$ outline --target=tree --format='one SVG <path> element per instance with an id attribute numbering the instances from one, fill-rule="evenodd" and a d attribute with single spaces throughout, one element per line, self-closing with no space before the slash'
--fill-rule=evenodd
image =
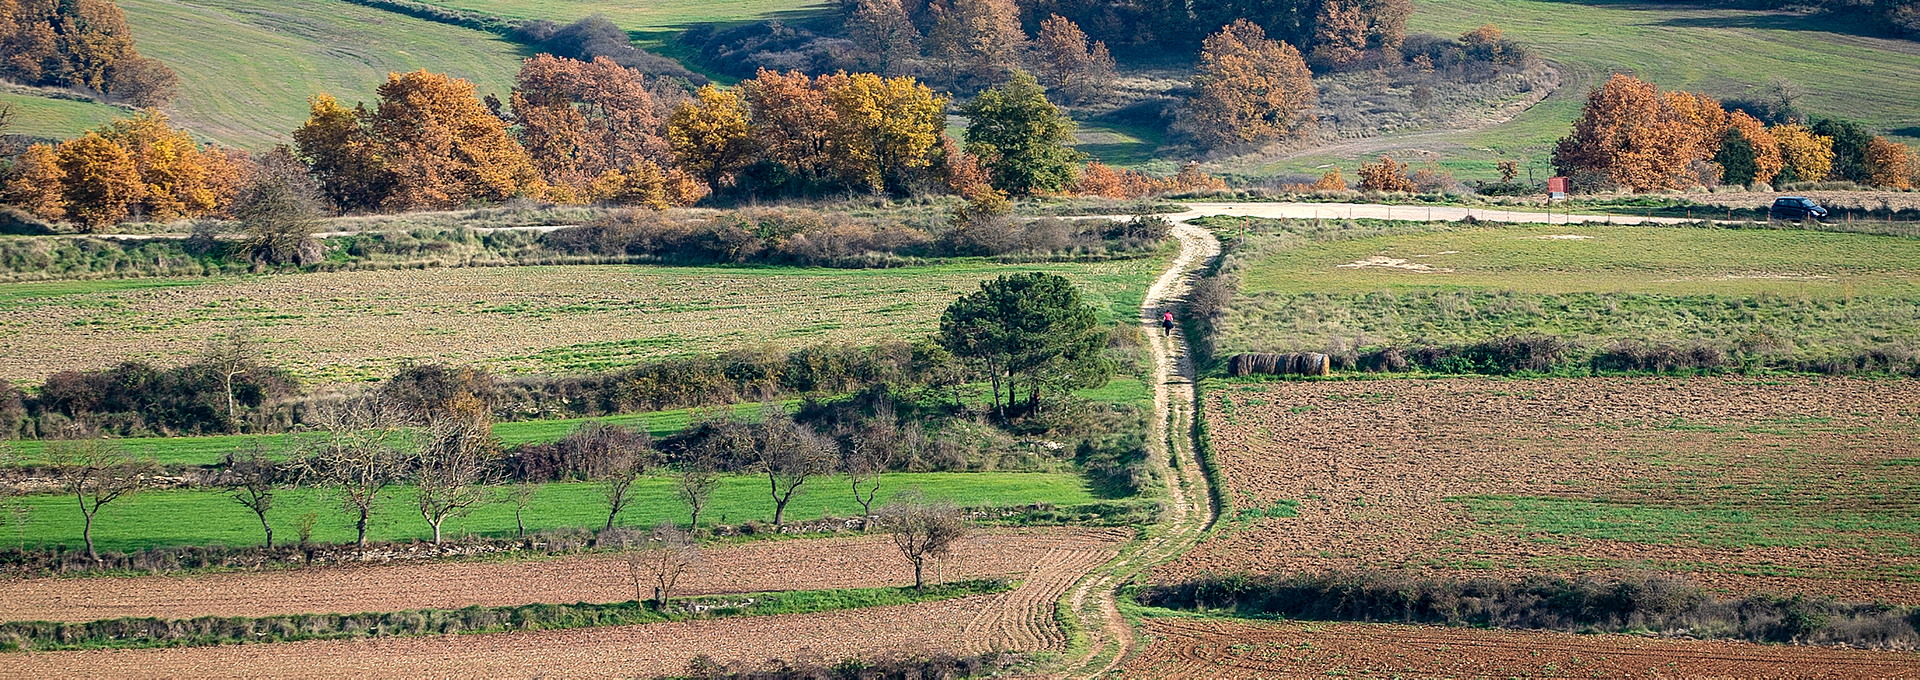
<path id="1" fill-rule="evenodd" d="M 378 146 L 380 163 L 393 180 L 392 191 L 382 200 L 382 207 L 392 210 L 455 208 L 478 202 L 495 202 L 518 196 L 538 196 L 544 189 L 539 173 L 522 147 L 509 136 L 503 122 L 484 107 L 475 94 L 475 87 L 468 81 L 424 70 L 393 74 L 377 91 L 379 103 L 365 122 Z"/>
<path id="2" fill-rule="evenodd" d="M 781 181 L 803 189 L 834 183 L 858 174 L 858 170 L 847 168 L 847 155 L 838 146 L 833 132 L 840 123 L 837 112 L 827 98 L 830 75 L 815 79 L 797 71 L 784 73 L 762 69 L 756 77 L 741 84 L 750 106 L 752 136 L 761 157 L 780 169 Z"/>
<path id="3" fill-rule="evenodd" d="M 273 265 L 301 265 L 317 262 L 323 255 L 319 243 L 312 237 L 322 224 L 323 210 L 318 187 L 290 150 L 283 146 L 259 157 L 233 202 L 232 213 L 246 234 L 239 247 L 256 262 Z"/>
<path id="4" fill-rule="evenodd" d="M 170 104 L 177 94 L 180 80 L 176 72 L 157 59 L 138 56 L 118 60 L 110 72 L 106 88 L 114 97 L 144 108 L 157 108 Z"/>
<path id="5" fill-rule="evenodd" d="M 600 176 L 645 162 L 657 165 L 668 160 L 669 144 L 660 133 L 663 124 L 644 75 L 601 56 L 589 62 L 543 54 L 527 59 L 516 77 L 515 90 L 510 97 L 514 120 L 518 121 L 517 137 L 555 193 L 579 195 Z"/>
<path id="6" fill-rule="evenodd" d="M 1013 0 L 934 0 L 928 4 L 932 23 L 927 36 L 927 51 L 941 66 L 949 82 L 994 83 L 1005 81 L 1017 68 L 1018 57 L 1027 39 L 1020 25 L 1019 9 Z"/>
<path id="7" fill-rule="evenodd" d="M 1075 123 L 1047 99 L 1044 90 L 1030 74 L 1017 71 L 1009 82 L 984 91 L 962 108 L 970 121 L 965 134 L 967 150 L 987 170 L 992 188 L 1008 194 L 1023 196 L 1064 191 L 1074 181 L 1076 166 L 1084 156 L 1071 148 Z"/>
<path id="8" fill-rule="evenodd" d="M 1729 115 L 1717 100 L 1706 95 L 1681 91 L 1671 91 L 1663 94 L 1667 107 L 1673 111 L 1681 126 L 1685 148 L 1683 152 L 1689 159 L 1706 160 L 1715 155 L 1730 126 Z"/>
<path id="9" fill-rule="evenodd" d="M 1418 188 L 1407 175 L 1408 165 L 1398 162 L 1387 156 L 1382 156 L 1377 163 L 1363 163 L 1358 170 L 1361 180 L 1359 188 L 1364 191 L 1398 192 L 1409 193 L 1417 192 Z"/>
<path id="10" fill-rule="evenodd" d="M 667 135 L 676 164 L 714 188 L 727 187 L 733 184 L 733 175 L 750 163 L 754 153 L 748 106 L 740 94 L 707 85 L 700 88 L 690 100 L 683 102 L 670 118 L 667 129 Z"/>
<path id="11" fill-rule="evenodd" d="M 223 336 L 209 339 L 198 363 L 212 370 L 220 380 L 225 396 L 228 430 L 239 422 L 239 403 L 236 396 L 235 379 L 251 372 L 261 366 L 259 345 L 251 330 L 244 327 L 235 327 Z"/>
<path id="12" fill-rule="evenodd" d="M 927 562 L 950 554 L 953 546 L 965 536 L 968 528 L 957 509 L 949 502 L 930 502 L 917 490 L 909 490 L 896 496 L 879 514 L 879 525 L 891 535 L 892 541 L 905 559 L 913 565 L 915 589 L 924 589 L 925 583 L 924 573 Z"/>
<path id="13" fill-rule="evenodd" d="M 1072 101 L 1082 101 L 1106 92 L 1114 83 L 1116 66 L 1104 42 L 1089 43 L 1086 33 L 1073 21 L 1056 14 L 1042 22 L 1034 40 L 1035 73 L 1041 83 Z"/>
<path id="14" fill-rule="evenodd" d="M 1858 123 L 1837 118 L 1822 117 L 1811 120 L 1810 130 L 1813 134 L 1832 138 L 1833 161 L 1830 176 L 1834 179 L 1861 182 L 1867 182 L 1870 172 L 1867 166 L 1867 152 L 1875 136 Z"/>
<path id="15" fill-rule="evenodd" d="M 678 168 L 663 168 L 649 160 L 640 160 L 625 169 L 610 170 L 598 176 L 586 190 L 586 197 L 596 202 L 619 205 L 640 206 L 656 210 L 663 210 L 672 207 L 693 205 L 708 194 L 710 187 Z"/>
<path id="16" fill-rule="evenodd" d="M 1871 139 L 1864 154 L 1867 182 L 1873 186 L 1902 190 L 1914 188 L 1915 177 L 1920 176 L 1920 158 L 1916 157 L 1915 152 L 1904 145 L 1877 136 Z"/>
<path id="17" fill-rule="evenodd" d="M 64 194 L 65 172 L 53 147 L 46 144 L 32 144 L 17 160 L 5 186 L 5 202 L 14 205 L 43 220 L 57 221 L 67 216 L 67 206 Z"/>
<path id="18" fill-rule="evenodd" d="M 1739 184 L 1770 184 L 1781 170 L 1783 163 L 1778 142 L 1763 123 L 1741 110 L 1736 110 L 1729 115 L 1727 131 L 1713 160 L 1723 168 L 1723 181 Z"/>
<path id="19" fill-rule="evenodd" d="M 1652 84 L 1624 74 L 1615 74 L 1603 87 L 1592 92 L 1570 135 L 1557 143 L 1552 161 L 1562 174 L 1590 173 L 1602 176 L 1614 184 L 1635 191 L 1647 191 L 1684 188 L 1696 182 L 1690 171 L 1706 148 L 1696 140 L 1690 126 Z"/>
<path id="20" fill-rule="evenodd" d="M 371 132 L 363 122 L 369 114 L 362 105 L 349 110 L 331 96 L 321 93 L 310 101 L 310 119 L 292 134 L 299 158 L 306 163 L 328 199 L 342 210 L 369 210 L 380 206 L 392 190 L 394 179 L 381 161 L 379 150 Z"/>
<path id="21" fill-rule="evenodd" d="M 154 472 L 155 466 L 152 461 L 132 458 L 117 444 L 95 437 L 49 442 L 46 448 L 47 463 L 58 486 L 66 494 L 74 497 L 83 515 L 83 540 L 89 558 L 97 562 L 99 557 L 95 549 L 92 532 L 98 514 L 107 505 L 135 494 L 144 486 L 146 477 Z"/>
<path id="22" fill-rule="evenodd" d="M 680 463 L 678 474 L 675 481 L 675 494 L 687 507 L 690 515 L 689 530 L 698 530 L 698 519 L 708 504 L 719 479 L 717 465 L 712 456 L 697 453 Z"/>
<path id="23" fill-rule="evenodd" d="M 1343 68 L 1359 62 L 1365 54 L 1369 41 L 1370 21 L 1361 3 L 1344 0 L 1323 0 L 1315 17 L 1312 54 L 1317 63 L 1336 68 Z"/>
<path id="24" fill-rule="evenodd" d="M 835 114 L 835 151 L 847 155 L 845 165 L 855 177 L 849 178 L 876 192 L 887 190 L 905 191 L 909 179 L 934 166 L 944 132 L 947 99 L 937 95 L 914 79 L 905 77 L 885 79 L 873 74 L 863 73 L 834 79 L 826 93 Z"/>
<path id="25" fill-rule="evenodd" d="M 1826 179 L 1834 166 L 1833 138 L 1815 134 L 1805 126 L 1794 124 L 1773 127 L 1770 131 L 1781 148 L 1782 168 L 1779 178 L 1780 183 L 1806 181 L 1820 181 Z"/>
<path id="26" fill-rule="evenodd" d="M 89 230 L 94 230 L 123 221 L 131 215 L 132 207 L 145 196 L 146 186 L 141 180 L 138 167 L 132 155 L 123 147 L 94 132 L 88 132 L 81 136 L 62 143 L 57 148 L 60 169 L 65 178 L 63 199 L 67 215 Z"/>
<path id="27" fill-rule="evenodd" d="M 602 530 L 613 528 L 618 516 L 633 500 L 633 485 L 651 466 L 654 453 L 649 433 L 595 421 L 583 424 L 568 437 L 569 443 L 578 449 L 586 462 L 587 476 L 598 484 L 607 510 L 607 517 Z"/>
<path id="28" fill-rule="evenodd" d="M 470 393 L 444 412 L 428 416 L 416 465 L 414 490 L 418 509 L 431 528 L 435 545 L 442 543 L 442 527 L 446 518 L 465 515 L 491 498 L 491 488 L 494 482 L 490 464 L 499 451 L 499 443 L 492 433 L 490 408 Z"/>
<path id="29" fill-rule="evenodd" d="M 265 443 L 257 442 L 250 446 L 227 452 L 222 459 L 220 482 L 233 500 L 255 514 L 263 529 L 266 549 L 274 546 L 274 531 L 266 515 L 273 507 L 277 490 L 287 483 L 292 475 L 282 461 L 276 459 Z"/>
<path id="30" fill-rule="evenodd" d="M 920 36 L 899 0 L 853 0 L 845 21 L 846 35 L 864 55 L 866 63 L 877 73 L 885 75 L 897 75 L 906 71 L 917 54 Z"/>
<path id="31" fill-rule="evenodd" d="M 663 522 L 652 530 L 645 543 L 636 551 L 628 553 L 627 560 L 636 591 L 636 600 L 641 598 L 643 584 L 651 588 L 652 598 L 656 610 L 664 610 L 676 586 L 685 573 L 699 564 L 701 557 L 698 543 L 690 533 L 679 529 L 668 522 Z"/>
<path id="32" fill-rule="evenodd" d="M 877 499 L 883 476 L 892 466 L 894 449 L 892 441 L 897 434 L 892 427 L 892 411 L 889 407 L 875 417 L 877 425 L 855 435 L 842 463 L 842 469 L 847 478 L 854 499 L 862 508 L 862 532 L 869 530 L 874 511 L 873 505 Z"/>
<path id="33" fill-rule="evenodd" d="M 307 463 L 316 476 L 339 488 L 343 506 L 354 519 L 357 547 L 365 548 L 371 520 L 379 500 L 391 486 L 399 482 L 406 467 L 408 456 L 399 447 L 402 437 L 398 427 L 399 417 L 374 399 L 362 397 L 350 400 L 327 409 L 320 414 L 320 426 L 325 436 L 317 443 L 318 451 Z"/>
<path id="34" fill-rule="evenodd" d="M 139 212 L 149 219 L 162 222 L 211 214 L 221 208 L 210 180 L 207 159 L 196 142 L 186 132 L 173 129 L 166 115 L 153 110 L 145 110 L 130 118 L 113 121 L 100 129 L 100 136 L 127 150 L 145 187 L 138 204 Z"/>
<path id="35" fill-rule="evenodd" d="M 516 522 L 516 537 L 524 538 L 526 534 L 526 528 L 524 514 L 541 487 L 537 484 L 523 481 L 513 485 L 507 499 L 514 504 L 514 514 Z"/>
<path id="36" fill-rule="evenodd" d="M 817 476 L 832 472 L 835 455 L 833 445 L 811 429 L 796 422 L 776 403 L 762 406 L 761 420 L 754 429 L 753 453 L 755 469 L 768 480 L 770 495 L 775 507 L 773 521 L 776 526 L 784 526 L 785 511 L 791 501 L 806 482 Z"/>
<path id="37" fill-rule="evenodd" d="M 1239 19 L 1204 41 L 1194 82 L 1196 93 L 1182 113 L 1180 127 L 1204 148 L 1217 149 L 1260 144 L 1302 135 L 1315 122 L 1311 113 L 1319 98 L 1309 70 L 1299 51 L 1289 44 L 1268 39 L 1259 25 Z"/>
<path id="38" fill-rule="evenodd" d="M 1037 404 L 1044 390 L 1103 385 L 1112 370 L 1102 355 L 1105 340 L 1093 308 L 1082 300 L 1079 290 L 1069 280 L 1053 274 L 1025 273 L 1002 276 L 980 284 L 982 289 L 954 301 L 941 316 L 939 343 L 944 349 L 973 364 L 990 378 L 994 394 L 993 405 L 1002 414 L 1018 401 L 1021 386 L 1026 386 L 1028 407 Z"/>

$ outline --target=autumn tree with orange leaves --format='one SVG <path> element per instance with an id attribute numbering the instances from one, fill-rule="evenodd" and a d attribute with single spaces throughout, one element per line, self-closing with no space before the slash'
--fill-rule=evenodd
<path id="1" fill-rule="evenodd" d="M 138 165 L 132 153 L 97 132 L 90 132 L 60 144 L 56 151 L 61 172 L 64 178 L 62 195 L 68 216 L 90 231 L 121 222 L 132 214 L 132 207 L 146 195 L 146 185 L 141 179 Z"/>
<path id="2" fill-rule="evenodd" d="M 655 170 L 669 158 L 669 142 L 661 135 L 663 123 L 643 75 L 603 57 L 586 62 L 543 54 L 524 61 L 510 100 L 519 140 L 550 187 L 551 199 L 576 202 L 602 176 L 631 169 L 646 162 Z"/>
<path id="3" fill-rule="evenodd" d="M 1865 163 L 1871 185 L 1893 189 L 1912 189 L 1920 178 L 1920 159 L 1912 149 L 1883 137 L 1877 136 L 1870 140 L 1865 152 Z"/>
<path id="4" fill-rule="evenodd" d="M 1212 149 L 1254 145 L 1301 135 L 1314 121 L 1311 112 L 1319 97 L 1307 66 L 1297 49 L 1286 43 L 1267 39 L 1263 28 L 1241 19 L 1205 40 L 1194 84 L 1197 92 L 1183 112 L 1180 127 L 1202 147 Z"/>
<path id="5" fill-rule="evenodd" d="M 64 191 L 65 171 L 53 146 L 46 144 L 33 144 L 27 148 L 17 160 L 4 188 L 4 199 L 6 203 L 17 207 L 40 219 L 51 222 L 65 219 L 67 212 Z"/>
<path id="6" fill-rule="evenodd" d="M 1362 164 L 1359 169 L 1361 180 L 1359 188 L 1364 191 L 1397 192 L 1410 193 L 1418 191 L 1418 187 L 1407 175 L 1408 165 L 1397 161 L 1387 156 L 1382 156 L 1376 163 Z"/>
<path id="7" fill-rule="evenodd" d="M 308 162 L 328 195 L 344 208 L 398 210 L 454 208 L 479 203 L 496 202 L 518 196 L 541 196 L 546 186 L 526 151 L 509 135 L 504 123 L 480 103 L 470 82 L 423 70 L 392 74 L 377 91 L 378 105 L 370 110 L 363 106 L 347 109 L 325 95 L 314 100 L 309 121 L 293 134 L 302 159 Z"/>
<path id="8" fill-rule="evenodd" d="M 1651 84 L 1625 74 L 1616 74 L 1602 87 L 1591 93 L 1580 118 L 1576 120 L 1572 133 L 1558 142 L 1552 158 L 1555 166 L 1563 175 L 1601 178 L 1607 183 L 1636 191 L 1681 189 L 1698 182 L 1691 172 L 1694 163 L 1702 159 L 1707 146 L 1697 139 L 1695 127 Z"/>
<path id="9" fill-rule="evenodd" d="M 45 220 L 73 219 L 90 230 L 136 217 L 161 222 L 222 214 L 231 206 L 248 161 L 242 152 L 197 144 L 186 132 L 172 128 L 165 114 L 150 110 L 113 122 L 55 146 L 40 144 L 29 147 L 17 162 L 5 188 L 6 200 Z"/>

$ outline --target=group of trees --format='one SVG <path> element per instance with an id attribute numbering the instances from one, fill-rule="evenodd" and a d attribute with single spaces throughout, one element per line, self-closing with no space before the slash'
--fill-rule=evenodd
<path id="1" fill-rule="evenodd" d="M 1911 188 L 1918 165 L 1910 149 L 1881 137 L 1871 136 L 1850 123 L 1832 120 L 1789 120 L 1770 126 L 1742 109 L 1726 110 L 1719 101 L 1704 95 L 1679 91 L 1661 92 L 1652 84 L 1626 74 L 1617 74 L 1591 94 L 1570 135 L 1559 142 L 1552 157 L 1555 167 L 1585 189 L 1612 186 L 1638 191 L 1670 190 L 1721 184 L 1765 184 L 1843 179 L 1893 188 Z"/>
<path id="2" fill-rule="evenodd" d="M 248 173 L 249 159 L 245 153 L 212 145 L 200 145 L 185 131 L 174 129 L 165 115 L 149 109 L 133 117 L 115 121 L 56 145 L 34 144 L 19 156 L 4 187 L 5 201 L 45 220 L 68 219 L 91 228 L 116 223 L 137 215 L 157 221 L 225 214 L 232 206 Z"/>
<path id="3" fill-rule="evenodd" d="M 226 433 L 244 430 L 266 416 L 262 408 L 291 396 L 297 388 L 292 377 L 282 369 L 263 363 L 257 343 L 244 332 L 235 332 L 211 341 L 199 357 L 182 365 L 164 368 L 130 360 L 98 371 L 63 371 L 52 374 L 32 396 L 9 384 L 0 384 L 0 438 L 27 437 L 59 438 L 76 433 L 155 433 L 182 435 Z"/>
<path id="4" fill-rule="evenodd" d="M 1261 27 L 1267 34 L 1303 50 L 1316 62 L 1335 68 L 1361 63 L 1368 54 L 1396 50 L 1406 38 L 1406 21 L 1414 11 L 1410 0 L 1048 0 L 1034 0 L 1028 4 L 1028 15 L 1036 18 L 1054 13 L 1076 21 L 1097 39 L 1134 49 L 1189 48 L 1220 27 L 1243 19 Z"/>
<path id="5" fill-rule="evenodd" d="M 109 0 L 0 0 L 0 77 L 32 85 L 81 89 L 145 107 L 161 106 L 171 100 L 179 83 L 176 74 L 160 61 L 139 55 L 123 11 Z"/>

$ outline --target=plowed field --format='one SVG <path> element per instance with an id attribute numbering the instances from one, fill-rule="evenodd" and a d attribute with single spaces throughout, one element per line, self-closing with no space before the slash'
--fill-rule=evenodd
<path id="1" fill-rule="evenodd" d="M 813 658 L 832 661 L 858 656 L 921 652 L 978 653 L 992 650 L 1037 651 L 1064 648 L 1066 638 L 1054 621 L 1054 603 L 1077 579 L 1116 554 L 1125 532 L 1061 532 L 1020 555 L 1022 587 L 1006 593 L 939 602 L 828 613 L 520 633 L 165 649 L 10 654 L 0 666 L 0 677 L 40 678 L 57 677 L 335 678 L 453 678 L 549 676 L 575 678 L 642 677 L 681 671 L 697 655 L 707 654 L 721 661 Z M 766 564 L 766 570 L 782 570 L 782 565 Z"/>
<path id="2" fill-rule="evenodd" d="M 124 578 L 49 578 L 0 582 L 0 621 L 46 620 L 81 621 L 126 617 L 189 618 L 204 616 L 249 617 L 304 613 L 356 613 L 473 606 L 509 606 L 533 603 L 617 602 L 636 598 L 627 564 L 620 555 L 597 554 L 526 560 L 328 567 L 284 571 Z M 764 542 L 708 550 L 676 592 L 688 596 L 761 591 L 859 588 L 911 585 L 912 570 L 885 536 Z M 1020 530 L 969 535 L 935 570 L 946 579 L 1017 576 L 1030 570 L 1034 557 L 1063 546 L 1101 545 L 1111 540 L 1110 533 L 1066 530 Z"/>
<path id="3" fill-rule="evenodd" d="M 1920 602 L 1920 383 L 1908 381 L 1718 378 L 1606 378 L 1589 379 L 1301 382 L 1222 386 L 1208 397 L 1208 418 L 1231 498 L 1242 512 L 1235 525 L 1155 575 L 1164 582 L 1220 570 L 1286 571 L 1337 568 L 1406 568 L 1477 575 L 1525 572 L 1585 573 L 1648 569 L 1677 573 L 1724 592 L 1818 593 L 1849 601 Z M 1293 501 L 1295 517 L 1264 516 Z"/>
<path id="4" fill-rule="evenodd" d="M 1772 679 L 1920 677 L 1920 655 L 1826 648 L 1757 645 L 1745 643 L 1530 631 L 1507 631 L 1377 624 L 1270 623 L 1170 620 L 1150 621 L 1146 631 L 1156 639 L 1147 652 L 1131 661 L 1124 674 L 1129 679 L 1173 678 L 1258 679 L 1325 677 L 1729 678 Z"/>

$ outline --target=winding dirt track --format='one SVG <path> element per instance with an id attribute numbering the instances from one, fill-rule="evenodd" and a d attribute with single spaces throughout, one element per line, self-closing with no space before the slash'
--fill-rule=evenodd
<path id="1" fill-rule="evenodd" d="M 1155 418 L 1148 449 L 1158 475 L 1168 481 L 1168 512 L 1160 523 L 1150 529 L 1146 538 L 1104 568 L 1089 575 L 1074 587 L 1068 609 L 1089 633 L 1089 648 L 1065 667 L 1067 677 L 1097 677 L 1111 672 L 1142 645 L 1135 630 L 1117 609 L 1117 590 L 1144 570 L 1177 557 L 1196 544 L 1215 519 L 1215 508 L 1206 478 L 1194 455 L 1192 431 L 1196 392 L 1194 368 L 1183 332 L 1177 326 L 1171 334 L 1163 335 L 1160 325 L 1162 313 L 1176 308 L 1204 267 L 1220 254 L 1220 244 L 1207 229 L 1179 222 L 1173 231 L 1181 246 L 1181 253 L 1149 290 L 1143 301 L 1141 322 L 1146 328 L 1155 360 Z"/>
<path id="2" fill-rule="evenodd" d="M 1686 678 L 1920 678 L 1920 654 L 1611 635 L 1584 635 L 1536 631 L 1509 631 L 1379 624 L 1252 623 L 1188 620 L 1155 620 L 1147 628 L 1158 640 L 1147 653 L 1132 660 L 1124 674 L 1127 678 L 1175 678 L 1260 679 L 1347 676 L 1371 677 Z"/>
<path id="3" fill-rule="evenodd" d="M 949 601 L 824 613 L 556 631 L 163 649 L 8 654 L 0 666 L 0 678 L 90 677 L 309 678 L 643 677 L 681 672 L 694 657 L 706 654 L 722 662 L 809 659 L 826 660 L 930 652 L 972 654 L 995 650 L 1038 651 L 1062 649 L 1067 639 L 1053 620 L 1053 603 L 1085 573 L 1114 557 L 1127 532 L 1085 530 L 1037 532 L 1041 540 L 1012 558 L 1028 567 L 1020 570 L 1021 586 L 1011 592 Z"/>
<path id="4" fill-rule="evenodd" d="M 0 621 L 48 620 L 78 622 L 124 617 L 191 618 L 203 616 L 246 617 L 309 613 L 349 613 L 541 603 L 616 602 L 635 598 L 628 566 L 620 555 L 599 554 L 528 560 L 351 566 L 264 572 L 118 578 L 54 578 L 0 581 Z M 874 536 L 752 543 L 705 551 L 701 564 L 676 592 L 688 596 L 762 591 L 832 589 L 911 585 L 911 569 L 886 537 Z M 968 537 L 937 568 L 946 579 L 989 577 L 1025 573 L 1033 559 L 1076 533 L 1060 529 L 982 532 Z"/>

